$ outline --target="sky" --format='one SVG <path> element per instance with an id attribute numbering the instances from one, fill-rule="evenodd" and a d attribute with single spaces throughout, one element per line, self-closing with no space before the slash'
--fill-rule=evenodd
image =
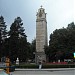
<path id="1" fill-rule="evenodd" d="M 75 9 L 74 9 L 75 7 L 74 2 L 75 4 L 75 0 L 0 0 L 0 17 L 1 15 L 3 16 L 7 26 L 7 30 L 9 30 L 11 25 L 14 21 L 15 18 L 17 17 L 21 17 L 23 24 L 24 30 L 25 28 L 25 34 L 26 32 L 28 42 L 32 42 L 32 39 L 33 41 L 36 37 L 36 14 L 38 11 L 39 7 L 40 9 L 41 4 L 45 10 L 45 11 L 47 14 L 47 24 L 48 40 L 49 40 L 50 35 L 55 29 L 59 29 L 63 27 L 68 27 L 66 26 L 72 22 L 75 22 Z"/>

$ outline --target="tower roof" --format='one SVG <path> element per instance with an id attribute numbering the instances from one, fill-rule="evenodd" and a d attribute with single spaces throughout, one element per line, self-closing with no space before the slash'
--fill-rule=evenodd
<path id="1" fill-rule="evenodd" d="M 44 9 L 42 5 L 41 4 L 40 8 Z"/>
<path id="2" fill-rule="evenodd" d="M 38 8 L 38 12 L 44 13 L 45 11 L 43 10 L 45 10 L 42 5 L 41 5 L 39 9 Z"/>

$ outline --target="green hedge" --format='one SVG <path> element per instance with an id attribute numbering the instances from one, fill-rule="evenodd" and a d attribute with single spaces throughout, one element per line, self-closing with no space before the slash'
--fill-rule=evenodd
<path id="1" fill-rule="evenodd" d="M 75 68 L 75 64 L 64 64 L 66 65 L 59 64 L 55 65 L 57 64 L 51 64 L 53 65 L 48 64 L 44 64 L 43 66 L 42 64 L 42 68 Z M 22 65 L 16 65 L 15 68 L 37 68 L 35 69 L 39 68 L 39 65 L 33 64 L 26 64 Z"/>
<path id="2" fill-rule="evenodd" d="M 42 68 L 75 68 L 75 65 L 73 64 L 68 64 L 64 65 L 58 64 L 60 65 L 43 65 Z"/>
<path id="3" fill-rule="evenodd" d="M 23 65 L 17 65 L 14 67 L 19 68 L 38 68 L 39 66 L 35 64 L 25 64 Z"/>

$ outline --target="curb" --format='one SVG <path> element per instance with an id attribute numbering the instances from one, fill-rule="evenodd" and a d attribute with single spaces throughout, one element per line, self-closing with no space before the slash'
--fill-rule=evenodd
<path id="1" fill-rule="evenodd" d="M 75 70 L 75 68 L 61 68 L 49 69 L 17 69 L 19 68 L 15 69 L 15 71 L 60 71 L 71 70 Z"/>

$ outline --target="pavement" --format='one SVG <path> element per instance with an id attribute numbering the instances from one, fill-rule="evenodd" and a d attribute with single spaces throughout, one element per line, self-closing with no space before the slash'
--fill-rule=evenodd
<path id="1" fill-rule="evenodd" d="M 11 72 L 11 75 L 75 75 L 75 68 L 55 68 L 51 69 L 53 68 L 47 69 L 22 69 L 16 68 L 14 72 Z"/>
<path id="2" fill-rule="evenodd" d="M 20 69 L 16 68 L 14 72 L 11 72 L 11 75 L 75 75 L 75 68 L 59 68 L 47 69 Z"/>

